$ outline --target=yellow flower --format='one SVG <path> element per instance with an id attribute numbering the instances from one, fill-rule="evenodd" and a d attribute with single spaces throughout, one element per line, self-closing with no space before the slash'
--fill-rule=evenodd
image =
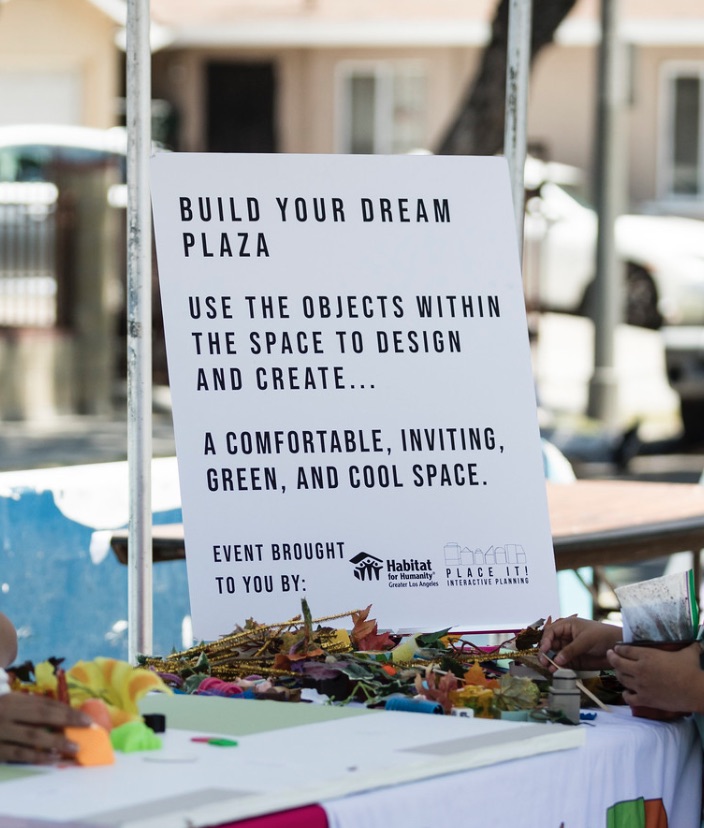
<path id="1" fill-rule="evenodd" d="M 479 718 L 495 718 L 494 709 L 494 690 L 476 685 L 468 685 L 460 689 L 453 691 L 450 696 L 453 705 L 457 707 L 468 707 L 475 709 L 475 715 Z"/>
<path id="2" fill-rule="evenodd" d="M 142 668 L 134 668 L 127 662 L 115 659 L 99 657 L 90 662 L 82 661 L 76 663 L 66 674 L 72 707 L 78 707 L 89 698 L 101 698 L 109 709 L 114 724 L 118 724 L 139 716 L 138 702 L 147 692 L 156 691 L 168 693 L 172 692 L 155 672 Z"/>

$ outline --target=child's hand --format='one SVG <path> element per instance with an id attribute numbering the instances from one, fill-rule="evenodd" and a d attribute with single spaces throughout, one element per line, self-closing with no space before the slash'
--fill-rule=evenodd
<path id="1" fill-rule="evenodd" d="M 45 764 L 61 758 L 69 758 L 76 754 L 76 746 L 65 738 L 63 728 L 70 726 L 89 726 L 91 721 L 85 714 L 73 709 L 67 705 L 46 697 L 18 692 L 11 692 L 0 695 L 0 762 L 16 762 L 36 764 Z"/>
<path id="2" fill-rule="evenodd" d="M 701 651 L 697 643 L 676 652 L 666 651 L 653 648 L 619 644 L 607 653 L 607 658 L 619 681 L 626 689 L 623 696 L 628 705 L 651 707 L 674 712 L 704 712 L 704 672 L 700 667 L 699 658 Z"/>
<path id="3" fill-rule="evenodd" d="M 606 652 L 621 638 L 622 633 L 621 628 L 572 616 L 560 619 L 545 627 L 539 648 L 542 653 L 555 652 L 553 659 L 557 667 L 567 667 L 577 670 L 591 670 L 607 668 Z M 549 665 L 548 659 L 541 655 L 541 662 L 545 667 Z M 556 669 L 554 665 L 550 665 L 552 670 Z"/>

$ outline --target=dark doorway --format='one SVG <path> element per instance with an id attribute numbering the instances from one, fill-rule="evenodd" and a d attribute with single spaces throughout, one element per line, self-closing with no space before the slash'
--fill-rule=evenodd
<path id="1" fill-rule="evenodd" d="M 276 152 L 274 117 L 275 80 L 273 64 L 266 63 L 212 62 L 208 65 L 207 77 L 208 110 L 207 133 L 207 150 L 214 152 Z"/>

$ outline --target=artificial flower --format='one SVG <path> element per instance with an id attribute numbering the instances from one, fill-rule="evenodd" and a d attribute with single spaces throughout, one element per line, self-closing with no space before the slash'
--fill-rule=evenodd
<path id="1" fill-rule="evenodd" d="M 495 701 L 494 690 L 478 685 L 466 685 L 465 687 L 453 691 L 450 695 L 452 705 L 456 707 L 463 707 L 472 708 L 478 718 L 494 718 L 494 703 Z"/>
<path id="2" fill-rule="evenodd" d="M 104 701 L 110 714 L 114 726 L 139 717 L 138 701 L 149 692 L 156 691 L 168 693 L 172 692 L 155 672 L 142 668 L 134 668 L 127 662 L 115 659 L 99 657 L 90 662 L 82 661 L 76 663 L 66 674 L 71 703 L 75 707 L 80 707 L 83 702 L 90 698 L 99 698 Z"/>

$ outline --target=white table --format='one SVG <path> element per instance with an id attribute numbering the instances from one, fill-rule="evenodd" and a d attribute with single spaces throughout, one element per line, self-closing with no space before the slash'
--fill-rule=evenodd
<path id="1" fill-rule="evenodd" d="M 695 726 L 689 719 L 670 724 L 633 719 L 627 707 L 599 713 L 594 726 L 531 725 L 529 731 L 539 730 L 536 743 L 510 734 L 516 723 L 475 721 L 411 713 L 377 712 L 303 725 L 301 716 L 316 706 L 183 696 L 196 713 L 190 716 L 190 731 L 236 736 L 239 746 L 225 749 L 191 741 L 174 707 L 166 714 L 169 721 L 163 753 L 119 755 L 116 766 L 56 769 L 13 781 L 11 766 L 0 766 L 0 828 L 4 816 L 80 820 L 90 824 L 147 828 L 224 825 L 238 819 L 314 803 L 323 805 L 330 828 L 427 828 L 438 825 L 461 825 L 465 828 L 560 828 L 606 828 L 608 810 L 619 803 L 643 800 L 620 808 L 664 808 L 671 828 L 699 828 L 702 752 Z M 213 730 L 201 710 L 214 707 L 220 727 Z M 265 720 L 264 730 L 252 723 L 253 717 Z M 286 825 L 284 812 L 277 824 Z"/>
<path id="2" fill-rule="evenodd" d="M 561 828 L 604 828 L 608 825 L 650 826 L 666 824 L 673 828 L 700 828 L 700 815 L 702 752 L 696 728 L 690 719 L 667 725 L 633 718 L 628 707 L 614 707 L 609 715 L 600 711 L 583 747 L 568 752 L 550 753 L 432 779 L 323 803 L 330 828 L 387 828 L 398 825 L 411 828 L 460 824 L 464 828 Z M 607 810 L 616 805 L 620 810 L 656 810 L 662 806 L 667 814 L 667 822 L 607 822 Z M 639 798 L 643 803 L 626 804 Z"/>

